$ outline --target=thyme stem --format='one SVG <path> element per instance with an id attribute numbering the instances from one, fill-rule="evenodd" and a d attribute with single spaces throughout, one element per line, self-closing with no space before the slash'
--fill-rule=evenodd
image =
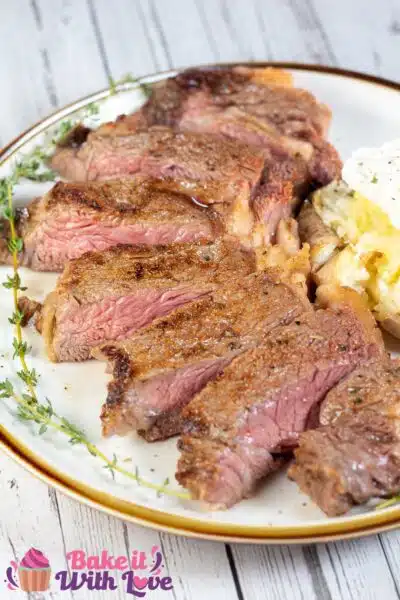
<path id="1" fill-rule="evenodd" d="M 22 329 L 20 320 L 15 321 L 15 332 L 19 349 L 17 353 L 23 371 L 27 377 L 26 382 L 29 392 L 33 399 L 37 401 L 36 392 L 30 378 L 30 371 L 26 363 L 25 352 L 21 349 L 23 345 L 23 340 Z M 10 218 L 9 216 L 10 235 L 11 241 L 15 242 L 17 238 L 13 207 L 13 189 L 11 181 L 8 178 L 7 183 L 7 202 Z M 17 246 L 13 244 L 11 245 L 12 265 L 15 283 L 19 279 L 18 275 L 19 263 Z M 14 308 L 15 311 L 18 311 L 18 307 L 19 285 L 14 284 L 12 288 Z"/>
<path id="2" fill-rule="evenodd" d="M 39 423 L 46 428 L 49 427 L 69 437 L 72 439 L 74 444 L 81 444 L 86 447 L 90 454 L 100 459 L 105 463 L 105 467 L 109 469 L 113 472 L 117 472 L 135 481 L 140 485 L 149 489 L 184 499 L 189 499 L 189 494 L 170 489 L 164 486 L 160 486 L 147 481 L 140 477 L 137 471 L 133 472 L 120 466 L 114 456 L 113 460 L 110 459 L 92 443 L 87 439 L 83 432 L 78 430 L 64 418 L 60 416 L 51 409 L 47 407 L 43 408 L 37 401 L 30 401 L 20 396 L 13 391 L 11 396 L 22 410 L 23 419 L 28 420 L 28 415 L 33 422 Z"/>
<path id="3" fill-rule="evenodd" d="M 378 510 L 384 509 L 394 505 L 400 501 L 400 496 L 398 495 L 397 495 L 393 497 L 379 503 L 375 506 L 375 509 Z"/>

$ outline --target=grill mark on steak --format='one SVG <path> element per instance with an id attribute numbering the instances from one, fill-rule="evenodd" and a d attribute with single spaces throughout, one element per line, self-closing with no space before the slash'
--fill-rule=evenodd
<path id="1" fill-rule="evenodd" d="M 108 344 L 93 352 L 95 357 L 109 360 L 114 369 L 107 400 L 102 411 L 103 431 L 105 435 L 124 433 L 129 427 L 137 430 L 148 440 L 164 438 L 169 435 L 171 428 L 181 430 L 183 422 L 179 420 L 176 409 L 188 403 L 199 389 L 218 374 L 237 354 L 254 345 L 269 331 L 281 323 L 289 323 L 305 310 L 311 310 L 311 306 L 305 298 L 299 297 L 297 289 L 288 283 L 280 282 L 277 272 L 252 274 L 244 278 L 232 278 L 206 297 L 178 309 L 166 318 L 159 319 L 151 325 L 124 342 L 117 344 Z M 129 360 L 130 372 L 126 373 Z"/>
<path id="2" fill-rule="evenodd" d="M 212 207 L 205 208 L 197 205 L 186 195 L 167 190 L 162 190 L 152 181 L 115 180 L 110 182 L 70 183 L 59 182 L 43 198 L 34 200 L 29 207 L 18 214 L 18 233 L 24 240 L 24 251 L 20 257 L 21 264 L 42 271 L 61 271 L 68 260 L 74 259 L 91 250 L 103 250 L 119 244 L 143 244 L 154 245 L 215 239 L 223 232 L 222 223 Z M 0 261 L 10 261 L 5 239 L 0 244 Z"/>
<path id="3" fill-rule="evenodd" d="M 296 446 L 300 434 L 306 426 L 312 409 L 337 382 L 362 362 L 383 352 L 381 340 L 359 320 L 353 311 L 344 308 L 340 311 L 322 310 L 301 315 L 291 325 L 278 327 L 267 336 L 258 347 L 248 350 L 236 358 L 225 368 L 223 376 L 208 384 L 184 410 L 182 416 L 186 422 L 185 433 L 178 444 L 182 454 L 178 464 L 177 480 L 189 489 L 195 499 L 203 500 L 217 508 L 229 507 L 251 493 L 259 479 L 267 475 L 273 464 L 272 455 Z"/>
<path id="4" fill-rule="evenodd" d="M 328 516 L 340 515 L 348 511 L 352 506 L 364 503 L 373 498 L 395 495 L 400 492 L 399 457 L 400 440 L 398 419 L 400 408 L 400 360 L 379 359 L 362 366 L 329 392 L 321 407 L 320 418 L 321 428 L 301 434 L 299 447 L 295 452 L 295 461 L 288 473 Z"/>
<path id="5" fill-rule="evenodd" d="M 240 248 L 237 243 L 220 240 L 214 243 L 175 244 L 167 247 L 129 246 L 119 246 L 97 253 L 90 252 L 75 260 L 71 261 L 58 281 L 56 289 L 46 298 L 41 314 L 41 325 L 49 357 L 56 361 L 84 360 L 90 357 L 90 352 L 93 347 L 104 342 L 124 339 L 157 317 L 167 314 L 179 306 L 208 294 L 220 283 L 231 277 L 233 268 L 239 278 L 256 270 L 256 259 L 254 253 Z"/>

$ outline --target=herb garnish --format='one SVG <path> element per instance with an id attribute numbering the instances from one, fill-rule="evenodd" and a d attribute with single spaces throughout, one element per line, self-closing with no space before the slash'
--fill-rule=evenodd
<path id="1" fill-rule="evenodd" d="M 132 75 L 133 74 L 128 73 L 120 79 L 116 80 L 110 75 L 108 79 L 109 83 L 109 89 L 110 95 L 115 95 L 119 91 L 119 87 L 129 84 L 133 84 L 141 89 L 148 98 L 151 94 L 151 86 L 140 81 Z"/>
<path id="2" fill-rule="evenodd" d="M 8 248 L 11 255 L 13 272 L 2 285 L 12 291 L 14 312 L 8 320 L 15 327 L 15 335 L 12 342 L 13 350 L 13 358 L 19 361 L 21 368 L 16 374 L 25 387 L 25 392 L 19 394 L 9 379 L 0 382 L 0 399 L 12 399 L 17 405 L 16 417 L 21 421 L 35 423 L 38 427 L 38 434 L 42 435 L 49 429 L 57 431 L 67 436 L 71 445 L 83 445 L 91 455 L 98 458 L 104 463 L 103 467 L 110 472 L 113 478 L 116 472 L 133 480 L 139 485 L 156 491 L 158 496 L 164 494 L 186 499 L 190 498 L 190 494 L 167 488 L 170 480 L 166 478 L 161 486 L 144 480 L 139 474 L 138 467 L 133 472 L 121 466 L 115 453 L 111 460 L 91 442 L 83 431 L 64 417 L 54 411 L 51 401 L 47 398 L 45 404 L 39 401 L 36 391 L 39 375 L 35 370 L 29 368 L 26 357 L 30 349 L 23 338 L 22 325 L 24 314 L 19 308 L 19 293 L 27 288 L 22 286 L 19 271 L 19 254 L 23 249 L 23 240 L 18 235 L 13 204 L 13 187 L 24 177 L 38 181 L 50 181 L 50 172 L 53 180 L 55 174 L 51 171 L 41 171 L 41 163 L 48 155 L 46 151 L 37 146 L 32 153 L 17 163 L 11 176 L 0 180 L 0 211 L 9 224 L 9 235 Z M 62 136 L 68 133 L 70 122 L 63 122 L 60 128 Z M 91 114 L 96 114 L 95 105 L 89 105 Z M 52 140 L 52 144 L 56 143 L 57 137 Z"/>
<path id="3" fill-rule="evenodd" d="M 372 177 L 371 182 L 371 183 L 376 184 L 378 181 L 378 176 L 377 178 L 376 174 Z"/>
<path id="4" fill-rule="evenodd" d="M 383 501 L 379 503 L 375 506 L 375 510 L 378 510 L 390 507 L 400 502 L 400 495 L 398 495 Z"/>

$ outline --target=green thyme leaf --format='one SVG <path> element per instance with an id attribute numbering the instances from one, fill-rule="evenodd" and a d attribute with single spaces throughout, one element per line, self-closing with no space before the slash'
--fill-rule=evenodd
<path id="1" fill-rule="evenodd" d="M 9 320 L 10 324 L 16 325 L 21 323 L 22 322 L 24 317 L 24 313 L 18 309 L 16 309 L 12 315 L 8 320 Z"/>
<path id="2" fill-rule="evenodd" d="M 22 370 L 17 372 L 17 374 L 22 381 L 28 385 L 32 385 L 34 387 L 37 385 L 38 381 L 38 375 L 35 369 L 30 370 Z M 47 406 L 46 409 L 47 411 Z"/>
<path id="3" fill-rule="evenodd" d="M 19 342 L 15 337 L 13 340 L 13 345 L 14 351 L 13 358 L 15 358 L 18 356 L 24 356 L 29 350 L 30 352 L 30 347 L 28 347 L 27 343 L 23 341 Z"/>
<path id="4" fill-rule="evenodd" d="M 23 249 L 23 242 L 22 238 L 13 238 L 15 239 L 10 239 L 8 242 L 8 249 L 10 253 L 16 252 L 18 253 L 22 251 Z"/>
<path id="5" fill-rule="evenodd" d="M 85 111 L 87 116 L 93 116 L 98 114 L 99 112 L 99 105 L 95 103 L 90 103 L 85 107 Z"/>
<path id="6" fill-rule="evenodd" d="M 110 95 L 114 95 L 118 92 L 118 87 L 130 83 L 135 84 L 142 89 L 142 90 L 147 97 L 151 96 L 152 89 L 151 91 L 151 86 L 140 81 L 131 74 L 128 73 L 120 79 L 116 80 L 111 76 L 109 76 L 109 89 Z"/>
<path id="7" fill-rule="evenodd" d="M 1 285 L 7 289 L 14 289 L 14 288 L 21 291 L 24 291 L 28 288 L 21 286 L 21 281 L 20 277 L 18 273 L 15 273 L 14 276 L 7 276 L 7 277 L 6 281 Z"/>
<path id="8" fill-rule="evenodd" d="M 12 208 L 11 210 L 8 206 L 4 208 L 3 213 L 3 218 L 9 221 L 14 218 L 14 214 Z"/>
<path id="9" fill-rule="evenodd" d="M 37 400 L 29 394 L 27 394 L 23 393 L 21 396 L 24 401 L 29 405 L 32 405 L 37 404 Z"/>
<path id="10" fill-rule="evenodd" d="M 0 383 L 0 398 L 8 398 L 13 396 L 14 391 L 12 383 L 7 379 L 5 381 L 1 382 Z"/>

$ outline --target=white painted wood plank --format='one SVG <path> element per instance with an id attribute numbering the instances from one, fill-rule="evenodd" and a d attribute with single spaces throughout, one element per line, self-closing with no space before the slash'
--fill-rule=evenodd
<path id="1" fill-rule="evenodd" d="M 194 0 L 170 0 L 166 1 L 160 0 L 140 0 L 145 15 L 146 23 L 152 33 L 157 32 L 157 36 L 153 35 L 153 48 L 156 53 L 162 48 L 167 61 L 168 66 L 178 67 L 215 61 L 216 57 L 213 47 L 213 41 L 208 35 Z"/>
<path id="2" fill-rule="evenodd" d="M 3 590 L 3 575 L 11 560 L 20 560 L 31 547 L 39 548 L 49 559 L 53 572 L 66 569 L 67 567 L 62 531 L 57 512 L 50 496 L 48 487 L 8 458 L 2 456 L 1 464 L 0 483 L 1 498 L 0 507 L 0 574 L 1 598 L 8 599 Z M 73 596 L 69 591 L 60 592 L 54 591 L 50 597 L 57 599 L 72 600 Z M 27 598 L 26 594 L 10 592 L 9 597 Z"/>
<path id="3" fill-rule="evenodd" d="M 280 600 L 284 598 L 289 598 L 295 600 L 324 600 L 328 598 L 323 582 L 317 581 L 315 574 L 309 566 L 300 546 L 296 547 L 281 546 L 275 547 L 265 547 L 232 545 L 232 552 L 235 559 L 239 580 L 246 599 L 259 600 Z"/>
<path id="4" fill-rule="evenodd" d="M 107 86 L 107 76 L 99 50 L 99 46 L 94 26 L 87 3 L 83 1 L 53 0 L 33 0 L 32 5 L 36 5 L 37 23 L 37 43 L 42 54 L 46 57 L 49 85 L 53 85 L 59 106 L 74 101 L 82 96 L 98 90 Z"/>
<path id="5" fill-rule="evenodd" d="M 236 600 L 238 596 L 226 552 L 225 545 L 221 543 L 201 541 L 162 534 L 162 545 L 164 554 L 167 558 L 170 574 L 174 581 L 179 583 L 179 586 L 175 586 L 175 600 L 203 600 L 207 598 L 222 600 Z M 249 598 L 246 593 L 245 598 Z"/>
<path id="6" fill-rule="evenodd" d="M 320 545 L 316 547 L 320 563 L 332 597 L 344 600 L 376 600 L 381 597 L 390 600 L 394 600 L 398 598 L 396 587 L 378 536 L 374 536 L 360 540 L 345 541 L 327 545 Z"/>
<path id="7" fill-rule="evenodd" d="M 378 535 L 393 578 L 396 586 L 399 597 L 400 597 L 400 531 L 397 530 Z"/>
<path id="8" fill-rule="evenodd" d="M 13 2 L 3 3 L 1 10 L 1 17 L 0 54 L 3 58 L 0 62 L 0 77 L 2 84 L 2 89 L 0 102 L 1 112 L 1 142 L 4 144 L 38 119 L 54 109 L 55 104 L 54 99 L 46 88 L 44 78 L 43 58 L 38 49 L 36 28 L 33 13 L 27 0 L 16 0 Z"/>
<path id="9" fill-rule="evenodd" d="M 0 63 L 0 74 L 3 85 L 0 103 L 2 117 L 1 142 L 6 143 L 24 129 L 56 108 L 107 85 L 106 73 L 102 62 L 86 2 L 58 0 L 15 0 L 9 3 L 3 3 L 1 9 L 1 20 L 0 53 L 3 58 Z"/>
<path id="10" fill-rule="evenodd" d="M 348 68 L 374 73 L 400 81 L 399 61 L 400 47 L 400 3 L 396 0 L 367 0 L 352 0 L 348 2 L 342 2 L 342 11 L 336 2 L 328 2 L 324 0 L 312 0 L 329 42 L 333 48 L 339 64 Z"/>
<path id="11" fill-rule="evenodd" d="M 259 19 L 257 6 L 253 1 L 233 0 L 204 0 L 198 3 L 205 15 L 207 25 L 216 41 L 218 60 L 227 61 L 260 59 L 258 60 L 267 60 L 272 58 L 267 39 L 263 34 Z"/>
<path id="12" fill-rule="evenodd" d="M 274 60 L 312 62 L 330 64 L 335 63 L 335 57 L 333 51 L 327 43 L 314 10 L 308 1 L 300 0 L 254 0 L 257 11 L 261 31 L 271 55 Z M 340 9 L 335 2 L 339 13 Z"/>
<path id="13" fill-rule="evenodd" d="M 140 3 L 129 0 L 119 0 L 113 4 L 112 10 L 110 10 L 110 0 L 96 0 L 93 3 L 102 42 L 104 46 L 106 57 L 110 71 L 115 79 L 120 79 L 125 73 L 131 73 L 136 76 L 147 74 L 159 70 L 168 69 L 168 63 L 162 49 L 158 32 L 151 31 L 152 25 L 151 11 L 148 5 L 148 11 L 144 13 Z"/>
<path id="14" fill-rule="evenodd" d="M 49 492 L 59 516 L 62 527 L 65 547 L 67 552 L 75 550 L 83 550 L 89 555 L 99 555 L 102 550 L 107 550 L 110 556 L 128 556 L 128 550 L 125 543 L 123 525 L 120 521 L 80 504 L 53 490 Z M 81 590 L 74 592 L 74 597 L 84 600 L 93 598 L 94 593 L 89 590 Z M 117 590 L 112 592 L 113 599 L 120 600 L 127 598 L 121 581 Z M 96 600 L 109 600 L 111 591 L 96 591 Z M 114 571 L 111 575 L 119 579 Z"/>

